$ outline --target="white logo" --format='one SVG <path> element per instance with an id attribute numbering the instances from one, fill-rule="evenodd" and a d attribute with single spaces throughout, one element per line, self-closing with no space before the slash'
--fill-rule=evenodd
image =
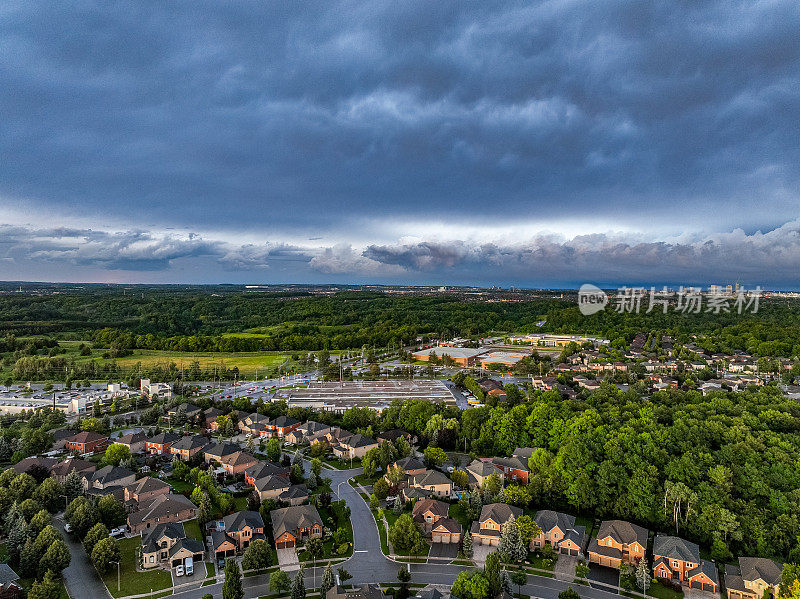
<path id="1" fill-rule="evenodd" d="M 608 302 L 608 296 L 603 290 L 592 284 L 585 283 L 581 286 L 578 293 L 578 299 L 579 309 L 582 314 L 586 316 L 594 314 L 604 309 Z"/>

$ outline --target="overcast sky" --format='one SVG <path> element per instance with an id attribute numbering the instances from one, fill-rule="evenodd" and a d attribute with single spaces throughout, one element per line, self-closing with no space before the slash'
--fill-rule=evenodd
<path id="1" fill-rule="evenodd" d="M 0 12 L 0 279 L 131 282 L 357 282 L 556 286 L 598 284 L 705 284 L 734 281 L 771 287 L 800 287 L 800 4 L 796 1 L 653 2 L 580 0 L 537 2 L 254 2 L 54 3 L 6 0 Z"/>

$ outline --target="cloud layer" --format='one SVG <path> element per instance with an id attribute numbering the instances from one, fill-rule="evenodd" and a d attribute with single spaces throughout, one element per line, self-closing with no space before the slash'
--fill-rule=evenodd
<path id="1" fill-rule="evenodd" d="M 166 272 L 185 262 L 195 266 L 180 275 L 194 281 L 205 272 L 229 281 L 251 271 L 294 280 L 357 273 L 379 280 L 486 279 L 492 274 L 505 281 L 577 281 L 596 268 L 621 277 L 649 277 L 653 269 L 676 275 L 698 271 L 707 260 L 754 277 L 763 258 L 765 280 L 790 280 L 796 271 L 792 246 L 770 252 L 767 244 L 788 241 L 787 224 L 800 216 L 800 5 L 795 0 L 672 2 L 556 0 L 533 2 L 312 2 L 298 5 L 276 2 L 177 2 L 140 6 L 91 1 L 48 5 L 11 0 L 0 8 L 0 210 L 23 216 L 5 222 L 23 227 L 0 264 L 0 277 L 21 276 L 20 260 L 29 263 L 27 278 L 102 276 L 102 272 Z M 511 237 L 490 233 L 514 221 L 530 223 L 529 234 Z M 487 234 L 459 234 L 455 223 L 479 224 Z M 75 230 L 57 230 L 68 219 Z"/>

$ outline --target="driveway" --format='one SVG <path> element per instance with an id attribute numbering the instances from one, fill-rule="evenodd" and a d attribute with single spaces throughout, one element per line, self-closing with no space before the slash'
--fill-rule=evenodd
<path id="1" fill-rule="evenodd" d="M 460 545 L 457 543 L 432 543 L 428 556 L 431 558 L 447 558 L 454 559 L 457 557 Z"/>
<path id="2" fill-rule="evenodd" d="M 608 591 L 613 592 L 607 585 L 619 586 L 620 573 L 617 569 L 596 564 L 590 563 L 590 570 L 588 575 L 589 583 L 592 588 L 596 588 Z M 593 584 L 593 581 L 604 584 Z"/>
<path id="3" fill-rule="evenodd" d="M 289 571 L 299 570 L 299 559 L 295 548 L 285 548 L 277 550 L 278 563 L 282 570 Z"/>
<path id="4" fill-rule="evenodd" d="M 560 554 L 554 568 L 554 574 L 556 579 L 564 581 L 571 582 L 575 579 L 575 568 L 578 562 L 577 556 L 572 556 Z"/>
<path id="5" fill-rule="evenodd" d="M 483 567 L 485 564 L 487 556 L 491 553 L 497 551 L 497 547 L 495 546 L 473 544 L 473 560 L 478 566 Z"/>
<path id="6" fill-rule="evenodd" d="M 173 586 L 180 585 L 185 585 L 191 583 L 196 583 L 197 586 L 201 586 L 207 575 L 205 563 L 203 562 L 198 562 L 194 564 L 194 570 L 192 576 L 187 576 L 185 575 L 180 577 L 176 576 L 176 572 L 175 568 L 171 568 L 172 582 Z"/>

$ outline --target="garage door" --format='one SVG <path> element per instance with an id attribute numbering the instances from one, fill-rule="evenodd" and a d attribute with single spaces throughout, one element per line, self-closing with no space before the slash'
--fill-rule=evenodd
<path id="1" fill-rule="evenodd" d="M 443 542 L 443 535 L 439 534 L 440 533 L 436 533 L 432 535 L 432 541 L 435 543 L 439 543 Z"/>
<path id="2" fill-rule="evenodd" d="M 569 551 L 569 555 L 573 556 L 577 556 L 578 554 L 578 549 L 570 549 Z"/>
<path id="3" fill-rule="evenodd" d="M 691 588 L 700 589 L 702 590 L 702 586 L 704 586 L 698 581 L 692 581 L 691 580 L 690 585 Z"/>
<path id="4" fill-rule="evenodd" d="M 276 547 L 280 549 L 286 548 L 290 548 L 294 546 L 294 543 L 290 541 L 286 541 L 288 542 L 280 542 L 276 543 Z"/>
<path id="5" fill-rule="evenodd" d="M 713 592 L 714 590 L 713 585 L 711 584 L 705 584 L 704 582 L 703 586 L 703 590 L 706 591 Z"/>
<path id="6" fill-rule="evenodd" d="M 499 539 L 497 538 L 494 538 L 490 539 L 490 545 L 495 546 L 497 546 L 499 543 Z"/>

